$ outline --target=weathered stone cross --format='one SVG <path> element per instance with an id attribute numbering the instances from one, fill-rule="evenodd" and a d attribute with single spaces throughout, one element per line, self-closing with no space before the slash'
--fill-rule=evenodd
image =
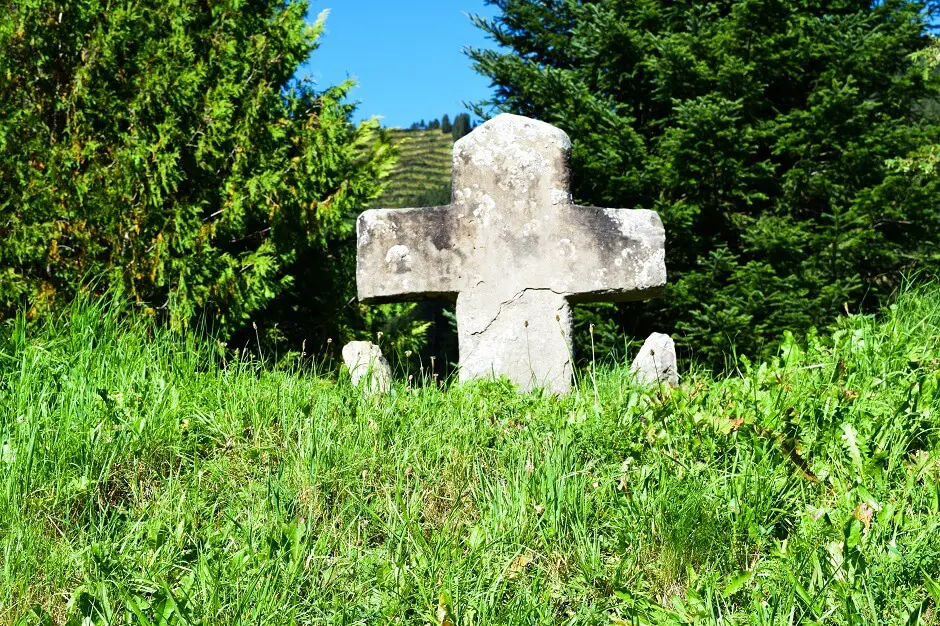
<path id="1" fill-rule="evenodd" d="M 456 143 L 454 150 L 453 199 L 449 207 L 367 210 L 358 219 L 357 287 L 360 301 L 377 303 L 432 298 L 455 299 L 459 341 L 459 373 L 461 380 L 504 375 L 523 388 L 546 387 L 559 394 L 570 390 L 573 376 L 571 302 L 640 300 L 654 296 L 665 283 L 664 230 L 658 215 L 651 211 L 582 207 L 572 204 L 569 182 L 570 139 L 563 131 L 547 124 L 519 116 L 499 115 Z"/>

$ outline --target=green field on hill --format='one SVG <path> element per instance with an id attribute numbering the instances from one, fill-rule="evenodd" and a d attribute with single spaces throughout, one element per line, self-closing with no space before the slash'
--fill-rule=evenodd
<path id="1" fill-rule="evenodd" d="M 860 315 L 843 319 L 834 333 L 786 343 L 778 358 L 760 365 L 741 360 L 737 376 L 687 373 L 679 390 L 641 390 L 621 364 L 584 371 L 577 392 L 565 398 L 519 394 L 502 382 L 421 386 L 400 381 L 389 396 L 363 399 L 346 377 L 270 369 L 249 354 L 235 355 L 196 335 L 179 336 L 122 312 L 121 306 L 85 302 L 37 329 L 20 322 L 2 329 L 0 348 L 0 624 L 597 624 L 940 624 L 940 301 L 935 288 L 906 294 L 879 319 Z"/>
<path id="2" fill-rule="evenodd" d="M 388 131 L 393 144 L 399 152 L 399 159 L 390 177 L 384 192 L 374 204 L 374 208 L 403 208 L 444 205 L 450 202 L 452 153 L 454 141 L 451 133 L 444 133 L 439 130 L 409 130 L 393 129 Z"/>

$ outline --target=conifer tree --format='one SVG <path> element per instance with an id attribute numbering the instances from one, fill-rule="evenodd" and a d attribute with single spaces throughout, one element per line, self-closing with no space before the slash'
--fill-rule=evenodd
<path id="1" fill-rule="evenodd" d="M 462 113 L 456 117 L 453 123 L 452 134 L 455 141 L 457 141 L 471 132 L 472 128 L 470 115 L 466 113 Z"/>
<path id="2" fill-rule="evenodd" d="M 450 134 L 452 131 L 452 124 L 450 120 L 449 115 L 445 114 L 444 115 L 441 121 L 441 132 L 445 134 Z"/>
<path id="3" fill-rule="evenodd" d="M 932 6 L 920 1 L 682 0 L 677 2 L 601 0 L 490 0 L 501 11 L 494 20 L 475 20 L 501 47 L 469 52 L 478 70 L 495 84 L 495 99 L 476 108 L 479 114 L 507 111 L 538 118 L 563 128 L 572 136 L 575 195 L 578 203 L 657 210 L 666 224 L 669 285 L 665 298 L 635 309 L 621 308 L 617 321 L 635 336 L 651 330 L 676 331 L 691 354 L 719 365 L 733 344 L 738 351 L 753 354 L 770 350 L 783 331 L 828 324 L 836 310 L 869 310 L 896 287 L 906 269 L 933 266 L 940 227 L 937 178 L 914 177 L 885 163 L 937 142 L 938 124 L 925 105 L 938 93 L 909 56 L 927 46 Z"/>
<path id="4" fill-rule="evenodd" d="M 354 127 L 346 97 L 350 82 L 320 91 L 293 78 L 317 46 L 326 14 L 310 25 L 306 0 L 215 1 L 165 0 L 0 0 L 0 229 L 0 317 L 8 316 L 25 301 L 34 317 L 53 310 L 90 279 L 98 289 L 111 288 L 181 326 L 203 314 L 222 331 L 231 332 L 287 289 L 319 289 L 293 282 L 298 256 L 326 255 L 329 242 L 349 230 L 353 211 L 374 197 L 389 166 L 390 148 L 373 121 Z"/>

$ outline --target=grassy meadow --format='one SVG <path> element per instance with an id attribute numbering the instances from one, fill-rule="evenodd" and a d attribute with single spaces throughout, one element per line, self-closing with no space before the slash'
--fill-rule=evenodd
<path id="1" fill-rule="evenodd" d="M 19 321 L 0 332 L 0 624 L 599 624 L 940 624 L 940 293 L 934 288 L 905 293 L 880 318 L 849 316 L 833 332 L 786 343 L 778 358 L 762 365 L 741 360 L 740 372 L 723 378 L 690 371 L 677 391 L 639 389 L 622 365 L 584 372 L 577 392 L 565 398 L 519 394 L 501 382 L 438 386 L 400 382 L 389 397 L 365 398 L 326 366 L 272 369 L 247 352 L 237 357 L 197 335 L 176 336 L 105 302 L 77 302 L 68 313 L 35 328 Z"/>

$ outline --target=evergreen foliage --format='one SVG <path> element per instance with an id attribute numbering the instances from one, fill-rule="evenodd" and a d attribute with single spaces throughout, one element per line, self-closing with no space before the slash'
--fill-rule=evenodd
<path id="1" fill-rule="evenodd" d="M 441 120 L 441 132 L 445 134 L 451 134 L 453 126 L 448 115 L 446 113 Z"/>
<path id="2" fill-rule="evenodd" d="M 905 268 L 934 266 L 939 225 L 937 179 L 886 166 L 888 159 L 904 157 L 936 142 L 938 126 L 925 104 L 937 91 L 909 57 L 929 44 L 926 32 L 932 8 L 919 1 L 686 0 L 678 2 L 602 0 L 490 0 L 502 12 L 494 20 L 474 19 L 502 48 L 469 52 L 477 69 L 496 85 L 495 99 L 476 108 L 483 115 L 488 106 L 541 119 L 564 128 L 572 136 L 576 201 L 604 206 L 646 208 L 658 211 L 666 224 L 670 283 L 665 299 L 635 308 L 620 307 L 616 320 L 640 337 L 650 330 L 675 330 L 697 356 L 717 364 L 731 347 L 753 354 L 772 348 L 781 328 L 800 330 L 825 322 L 834 310 L 872 306 L 895 288 Z M 594 308 L 599 333 L 608 311 Z"/>
<path id="3" fill-rule="evenodd" d="M 226 333 L 236 329 L 288 288 L 311 289 L 294 281 L 297 261 L 323 255 L 330 241 L 350 229 L 352 210 L 367 204 L 380 191 L 379 180 L 390 167 L 391 149 L 373 121 L 356 127 L 349 123 L 353 106 L 345 102 L 349 82 L 320 92 L 292 77 L 316 48 L 326 14 L 308 24 L 306 1 L 86 0 L 52 3 L 41 0 L 0 0 L 0 249 L 0 316 L 7 316 L 25 299 L 33 317 L 50 312 L 92 278 L 141 304 L 163 312 L 176 327 L 187 325 L 194 316 L 206 315 Z"/>
<path id="4" fill-rule="evenodd" d="M 462 113 L 455 118 L 452 128 L 452 135 L 455 141 L 457 141 L 471 132 L 473 128 L 470 116 L 468 113 Z"/>

